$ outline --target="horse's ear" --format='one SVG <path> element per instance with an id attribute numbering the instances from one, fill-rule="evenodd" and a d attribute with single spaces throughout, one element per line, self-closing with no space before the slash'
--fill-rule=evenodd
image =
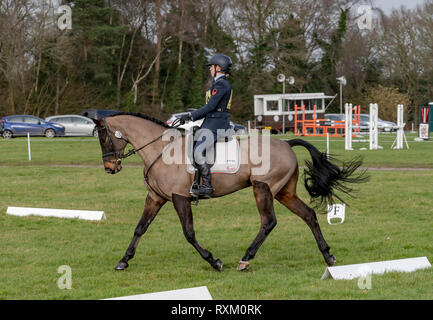
<path id="1" fill-rule="evenodd" d="M 98 119 L 92 118 L 91 119 L 96 125 L 97 126 L 102 127 L 102 118 L 99 117 Z"/>

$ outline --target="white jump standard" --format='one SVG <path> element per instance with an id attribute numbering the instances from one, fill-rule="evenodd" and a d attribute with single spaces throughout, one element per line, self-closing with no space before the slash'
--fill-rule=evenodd
<path id="1" fill-rule="evenodd" d="M 370 104 L 370 111 L 369 132 L 369 149 L 372 150 L 382 149 L 383 148 L 378 145 L 378 124 L 377 126 L 378 120 L 378 104 Z"/>
<path id="2" fill-rule="evenodd" d="M 408 150 L 409 146 L 404 132 L 405 123 L 404 122 L 404 107 L 402 104 L 398 104 L 397 109 L 397 136 L 391 147 L 391 149 L 404 149 L 403 141 L 403 139 L 405 143 Z"/>

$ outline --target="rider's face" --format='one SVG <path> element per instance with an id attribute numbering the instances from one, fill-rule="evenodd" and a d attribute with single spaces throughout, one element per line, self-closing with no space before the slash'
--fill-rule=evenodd
<path id="1" fill-rule="evenodd" d="M 210 67 L 209 65 L 209 69 L 212 77 L 215 77 L 217 73 L 221 71 L 221 70 L 220 66 L 215 65 L 211 65 Z"/>

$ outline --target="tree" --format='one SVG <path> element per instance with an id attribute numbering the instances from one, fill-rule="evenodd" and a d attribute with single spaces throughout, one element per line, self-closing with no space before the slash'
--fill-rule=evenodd
<path id="1" fill-rule="evenodd" d="M 336 80 L 337 74 L 337 69 L 340 59 L 342 50 L 343 38 L 347 29 L 347 19 L 348 9 L 340 9 L 340 15 L 336 29 L 331 33 L 329 41 L 319 38 L 317 34 L 314 35 L 314 39 L 321 49 L 323 54 L 319 64 L 319 68 L 314 73 L 311 86 L 317 89 L 321 89 L 332 94 L 338 93 L 338 88 Z"/>
<path id="2" fill-rule="evenodd" d="M 100 90 L 102 97 L 110 99 L 115 96 L 117 79 L 116 74 L 117 58 L 116 51 L 120 49 L 124 33 L 124 27 L 118 23 L 118 17 L 115 11 L 103 0 L 75 0 L 67 3 L 72 7 L 73 26 L 72 33 L 80 44 L 82 51 L 83 66 L 82 75 L 82 80 L 85 85 L 90 85 L 96 87 Z"/>
<path id="3" fill-rule="evenodd" d="M 397 116 L 397 104 L 403 104 L 406 108 L 410 105 L 410 100 L 407 94 L 399 92 L 398 88 L 392 87 L 385 87 L 381 85 L 376 86 L 367 88 L 366 93 L 366 100 L 379 105 L 379 116 L 381 119 L 396 122 Z"/>
<path id="4" fill-rule="evenodd" d="M 383 20 L 383 31 L 381 48 L 380 52 L 381 58 L 384 62 L 384 67 L 383 71 L 386 75 L 388 79 L 388 83 L 398 87 L 410 97 L 411 102 L 408 108 L 408 120 L 414 120 L 417 124 L 418 120 L 418 106 L 420 102 L 418 96 L 420 80 L 425 71 L 423 64 L 423 47 L 419 32 L 413 12 L 402 7 L 398 10 L 393 10 L 390 16 Z"/>

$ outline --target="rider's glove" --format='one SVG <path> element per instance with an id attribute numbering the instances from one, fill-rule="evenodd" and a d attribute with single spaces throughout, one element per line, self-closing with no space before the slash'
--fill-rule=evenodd
<path id="1" fill-rule="evenodd" d="M 192 121 L 192 119 L 190 113 L 186 114 L 184 114 L 179 116 L 180 121 L 183 125 L 185 122 Z"/>

